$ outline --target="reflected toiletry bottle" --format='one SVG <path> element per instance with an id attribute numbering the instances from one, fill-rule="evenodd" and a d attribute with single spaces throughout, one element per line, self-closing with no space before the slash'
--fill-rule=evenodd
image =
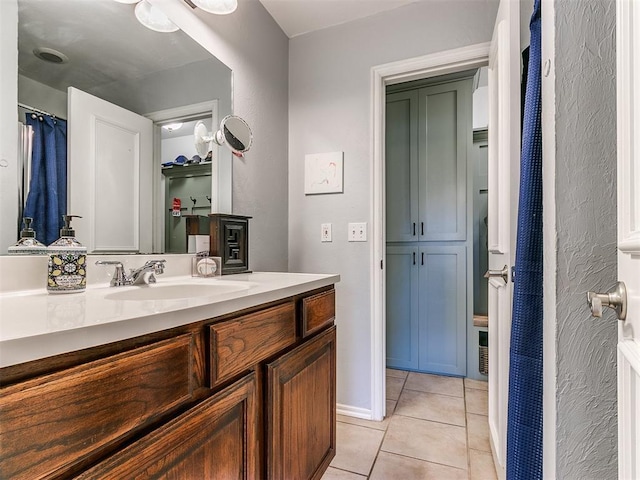
<path id="1" fill-rule="evenodd" d="M 16 243 L 8 248 L 8 253 L 14 255 L 47 255 L 47 247 L 35 238 L 36 232 L 31 228 L 32 218 L 28 217 L 23 217 L 24 227 L 21 231 L 21 239 Z"/>
<path id="2" fill-rule="evenodd" d="M 49 255 L 47 289 L 49 293 L 72 293 L 84 291 L 86 287 L 86 254 L 87 250 L 75 237 L 75 231 L 70 227 L 71 219 L 75 217 L 82 218 L 75 215 L 63 215 L 65 225 L 60 231 L 61 237 L 48 247 L 48 251 Z"/>

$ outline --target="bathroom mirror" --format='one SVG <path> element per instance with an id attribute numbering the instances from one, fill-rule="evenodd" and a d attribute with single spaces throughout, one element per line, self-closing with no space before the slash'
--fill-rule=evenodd
<path id="1" fill-rule="evenodd" d="M 54 114 L 59 118 L 66 118 L 67 88 L 71 86 L 150 119 L 154 122 L 154 149 L 162 142 L 161 125 L 168 123 L 168 119 L 158 120 L 153 116 L 159 112 L 188 110 L 195 105 L 209 105 L 215 101 L 218 120 L 232 113 L 232 71 L 182 31 L 171 33 L 157 33 L 142 26 L 135 18 L 133 5 L 107 0 L 78 1 L 74 0 L 18 0 L 18 103 Z M 162 238 L 163 234 L 157 225 L 162 222 L 165 205 L 162 197 L 160 155 L 154 151 L 154 208 L 153 217 L 154 241 L 151 249 L 145 249 L 139 253 L 164 252 L 155 238 Z M 217 189 L 231 194 L 231 166 L 222 178 L 218 175 L 212 175 L 217 181 L 226 182 Z M 231 163 L 231 155 L 220 148 L 221 163 Z M 17 121 L 25 122 L 25 108 L 19 108 Z M 2 214 L 17 219 L 19 214 L 5 209 Z M 62 62 L 49 49 L 63 53 Z M 6 254 L 8 245 L 0 245 L 0 254 Z M 184 135 L 192 138 L 192 130 Z"/>
<path id="2" fill-rule="evenodd" d="M 248 124 L 241 117 L 233 115 L 228 115 L 220 122 L 220 128 L 216 133 L 213 140 L 219 145 L 226 145 L 236 156 L 240 157 L 251 148 L 252 140 L 252 133 Z"/>

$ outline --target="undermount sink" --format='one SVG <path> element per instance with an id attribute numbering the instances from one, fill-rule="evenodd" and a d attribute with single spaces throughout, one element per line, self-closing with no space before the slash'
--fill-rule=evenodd
<path id="1" fill-rule="evenodd" d="M 217 283 L 213 284 L 182 284 L 152 285 L 128 288 L 125 290 L 113 292 L 105 296 L 106 299 L 125 301 L 171 300 L 201 297 L 212 297 L 223 294 L 244 290 L 248 290 L 249 286 L 243 284 Z"/>

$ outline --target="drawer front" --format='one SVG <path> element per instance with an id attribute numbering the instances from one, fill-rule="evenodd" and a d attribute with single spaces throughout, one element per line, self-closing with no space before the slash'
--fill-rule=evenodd
<path id="1" fill-rule="evenodd" d="M 294 304 L 290 302 L 210 326 L 210 353 L 211 367 L 210 382 L 212 387 L 248 369 L 259 362 L 294 344 L 296 340 Z"/>
<path id="2" fill-rule="evenodd" d="M 302 337 L 304 338 L 332 324 L 335 319 L 335 289 L 330 290 L 302 299 Z"/>
<path id="3" fill-rule="evenodd" d="M 49 375 L 4 388 L 0 392 L 0 478 L 23 478 L 32 479 L 63 474 L 89 458 L 99 450 L 125 436 L 130 431 L 147 424 L 155 418 L 190 399 L 193 391 L 194 338 L 190 333 Z"/>
<path id="4" fill-rule="evenodd" d="M 125 449 L 80 475 L 76 480 L 121 479 L 248 479 L 259 479 L 258 428 L 258 399 L 255 376 L 253 372 Z"/>

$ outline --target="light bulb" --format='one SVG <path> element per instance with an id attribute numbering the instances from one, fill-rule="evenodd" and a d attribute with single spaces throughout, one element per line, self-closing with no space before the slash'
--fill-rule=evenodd
<path id="1" fill-rule="evenodd" d="M 237 0 L 190 0 L 198 7 L 207 12 L 222 15 L 231 13 L 235 11 L 238 5 Z"/>
<path id="2" fill-rule="evenodd" d="M 148 28 L 154 31 L 164 33 L 172 33 L 180 29 L 157 7 L 149 3 L 145 0 L 143 0 L 135 6 L 135 15 L 139 22 Z"/>

